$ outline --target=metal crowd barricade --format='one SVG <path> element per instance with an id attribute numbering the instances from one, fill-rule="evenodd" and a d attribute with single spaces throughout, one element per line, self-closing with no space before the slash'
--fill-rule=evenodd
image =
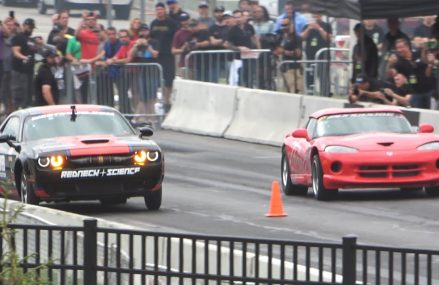
<path id="1" fill-rule="evenodd" d="M 185 64 L 183 74 L 185 79 L 192 79 L 205 82 L 220 83 L 251 88 L 255 88 L 269 90 L 276 90 L 274 79 L 276 71 L 276 65 L 274 59 L 270 50 L 266 49 L 253 49 L 247 54 L 242 54 L 238 51 L 226 50 L 198 50 L 192 51 L 185 56 Z"/>
<path id="2" fill-rule="evenodd" d="M 328 96 L 328 94 L 343 95 L 347 94 L 349 86 L 349 69 L 352 62 L 349 60 L 289 60 L 285 61 L 281 61 L 277 66 L 278 73 L 282 83 L 277 85 L 283 86 L 283 88 L 278 88 L 279 91 L 283 91 L 295 93 L 295 90 L 289 90 L 288 81 L 287 76 L 295 76 L 284 72 L 289 69 L 288 65 L 300 64 L 301 65 L 297 72 L 301 73 L 299 80 L 303 80 L 304 94 L 312 95 L 323 94 L 322 96 Z M 308 72 L 314 72 L 311 77 Z"/>
<path id="3" fill-rule="evenodd" d="M 144 118 L 149 122 L 156 123 L 160 123 L 164 117 L 162 106 L 163 74 L 161 65 L 157 63 L 128 63 L 130 64 L 110 65 L 97 65 L 92 67 L 89 65 L 89 72 L 81 75 L 79 71 L 81 69 L 77 66 L 69 64 L 65 66 L 64 73 L 65 86 L 62 97 L 61 103 L 71 104 L 72 103 L 90 103 L 111 106 L 116 108 L 128 117 L 132 118 L 136 121 L 145 121 Z"/>

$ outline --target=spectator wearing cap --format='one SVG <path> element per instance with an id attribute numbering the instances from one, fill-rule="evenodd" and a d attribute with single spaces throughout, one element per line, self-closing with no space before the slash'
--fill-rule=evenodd
<path id="1" fill-rule="evenodd" d="M 197 20 L 205 29 L 208 29 L 215 24 L 215 20 L 211 17 L 209 15 L 209 4 L 208 6 L 207 2 L 200 2 L 198 6 L 198 12 L 199 16 Z"/>
<path id="2" fill-rule="evenodd" d="M 62 33 L 63 35 L 67 35 L 74 36 L 76 31 L 72 28 L 68 26 L 69 18 L 69 13 L 66 9 L 56 14 L 56 21 L 53 28 L 49 34 L 48 38 L 47 39 L 47 43 L 51 45 L 56 45 L 54 41 L 54 38 L 56 34 Z"/>
<path id="3" fill-rule="evenodd" d="M 294 4 L 292 0 L 289 0 L 285 2 L 284 7 L 284 12 L 276 18 L 275 30 L 277 31 L 280 30 L 281 26 L 282 19 L 287 18 L 289 18 L 292 24 L 294 24 L 297 34 L 301 34 L 304 28 L 307 23 L 307 19 L 299 12 L 295 10 Z"/>
<path id="4" fill-rule="evenodd" d="M 378 78 L 378 64 L 379 64 L 377 47 L 373 40 L 365 33 L 363 25 L 359 23 L 355 25 L 353 30 L 357 38 L 357 42 L 353 48 L 352 57 L 353 66 L 352 75 L 352 81 L 354 81 L 358 74 L 363 73 L 369 78 Z"/>
<path id="5" fill-rule="evenodd" d="M 179 72 L 182 73 L 182 68 L 186 67 L 185 66 L 185 57 L 189 51 L 188 43 L 187 41 L 192 33 L 191 29 L 189 28 L 190 16 L 186 13 L 182 13 L 179 18 L 180 26 L 179 30 L 175 34 L 173 38 L 172 47 L 172 53 L 176 56 L 178 56 L 178 62 Z"/>
<path id="6" fill-rule="evenodd" d="M 176 0 L 167 0 L 166 3 L 168 7 L 168 16 L 172 19 L 178 23 L 180 14 L 185 13 L 187 12 L 183 11 L 181 7 L 179 2 Z"/>
<path id="7" fill-rule="evenodd" d="M 358 74 L 355 80 L 350 88 L 348 92 L 348 99 L 350 103 L 355 103 L 359 101 L 364 102 L 371 102 L 381 104 L 392 104 L 393 99 L 390 95 L 386 95 L 384 91 L 386 88 L 390 89 L 395 87 L 391 83 L 374 78 L 370 78 L 364 74 Z"/>
<path id="8" fill-rule="evenodd" d="M 160 78 L 153 73 L 147 66 L 146 69 L 141 69 L 137 77 L 137 92 L 133 92 L 133 104 L 135 107 L 135 114 L 152 114 L 156 111 L 154 109 L 157 97 L 157 91 L 160 85 Z M 160 49 L 158 40 L 150 38 L 150 30 L 147 24 L 142 24 L 139 31 L 139 36 L 130 52 L 130 58 L 131 62 L 140 63 L 156 63 Z"/>
<path id="9" fill-rule="evenodd" d="M 157 3 L 155 7 L 156 17 L 151 23 L 150 27 L 151 33 L 151 38 L 156 39 L 160 45 L 160 52 L 157 61 L 163 67 L 164 85 L 163 95 L 164 101 L 164 106 L 165 112 L 169 110 L 171 105 L 171 97 L 173 82 L 175 75 L 175 58 L 171 51 L 172 49 L 172 43 L 174 35 L 178 29 L 178 24 L 166 15 L 165 5 L 162 3 Z"/>
<path id="10" fill-rule="evenodd" d="M 210 42 L 210 49 L 215 50 L 223 50 L 227 48 L 226 43 L 227 43 L 229 28 L 226 24 L 226 20 L 225 19 L 229 16 L 224 16 L 224 12 L 225 10 L 223 6 L 217 6 L 214 10 L 214 17 L 215 21 L 214 25 L 210 27 L 208 31 L 210 36 L 209 38 Z M 211 82 L 218 82 L 219 74 L 225 74 L 226 65 L 231 54 L 219 53 L 214 55 L 213 56 L 213 60 L 210 67 L 211 71 L 210 72 Z"/>
<path id="11" fill-rule="evenodd" d="M 57 81 L 51 69 L 57 65 L 57 54 L 55 50 L 51 49 L 46 49 L 43 53 L 43 64 L 39 68 L 35 79 L 36 101 L 36 106 L 53 105 L 58 104 L 59 98 L 59 91 Z"/>
<path id="12" fill-rule="evenodd" d="M 34 55 L 36 51 L 35 45 L 31 38 L 32 33 L 35 28 L 35 23 L 34 19 L 28 18 L 23 22 L 22 28 L 22 32 L 16 34 L 12 39 L 11 44 L 13 56 L 11 79 L 11 92 L 14 102 L 15 108 L 24 108 L 30 106 L 32 103 L 32 88 L 34 65 Z"/>
<path id="13" fill-rule="evenodd" d="M 11 76 L 13 56 L 11 46 L 11 41 L 17 32 L 17 27 L 15 18 L 7 17 L 0 25 L 0 57 L 2 60 L 2 64 L 0 72 L 1 73 L 0 90 L 0 98 L 4 105 L 7 114 L 11 113 L 14 109 L 11 94 Z"/>

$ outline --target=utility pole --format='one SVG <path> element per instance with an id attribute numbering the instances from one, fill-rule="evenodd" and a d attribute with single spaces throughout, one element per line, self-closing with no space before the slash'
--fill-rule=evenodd
<path id="1" fill-rule="evenodd" d="M 106 10 L 107 18 L 107 27 L 112 27 L 112 0 L 107 0 Z"/>

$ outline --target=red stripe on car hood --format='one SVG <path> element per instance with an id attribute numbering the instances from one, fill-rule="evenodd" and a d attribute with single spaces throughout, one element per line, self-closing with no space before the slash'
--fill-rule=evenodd
<path id="1" fill-rule="evenodd" d="M 122 142 L 118 140 L 118 138 L 111 136 L 83 136 L 79 137 L 64 137 L 57 140 L 70 145 L 69 151 L 71 156 L 101 155 L 112 154 L 121 154 L 130 152 L 130 146 L 126 142 Z M 98 143 L 93 143 L 94 140 Z"/>

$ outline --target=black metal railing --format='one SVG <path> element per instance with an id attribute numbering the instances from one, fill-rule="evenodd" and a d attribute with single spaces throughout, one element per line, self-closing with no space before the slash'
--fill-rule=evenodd
<path id="1" fill-rule="evenodd" d="M 344 236 L 341 244 L 244 238 L 155 232 L 125 229 L 99 228 L 96 220 L 85 220 L 82 227 L 12 224 L 8 226 L 13 229 L 14 249 L 21 257 L 29 257 L 22 260 L 21 265 L 25 270 L 47 263 L 47 268 L 43 271 L 54 284 L 158 284 L 165 285 L 242 283 L 245 284 L 287 284 L 304 285 L 319 284 L 323 285 L 384 284 L 439 284 L 439 251 L 359 245 L 355 236 Z M 8 249 L 0 238 L 0 252 L 2 256 Z M 3 268 L 8 264 L 2 264 Z"/>

